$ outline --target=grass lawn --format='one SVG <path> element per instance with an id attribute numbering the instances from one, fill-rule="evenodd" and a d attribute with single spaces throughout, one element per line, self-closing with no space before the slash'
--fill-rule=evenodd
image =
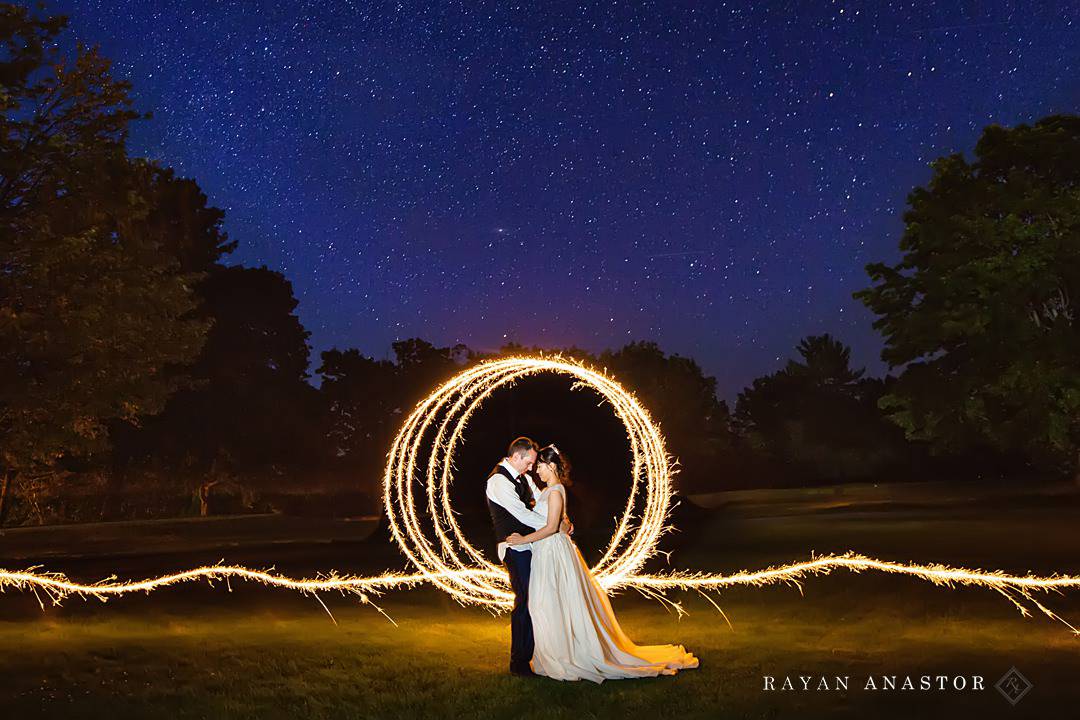
<path id="1" fill-rule="evenodd" d="M 102 602 L 73 599 L 42 612 L 32 594 L 0 594 L 0 692 L 4 717 L 123 718 L 389 718 L 438 717 L 559 718 L 662 717 L 682 718 L 947 717 L 1069 717 L 1080 700 L 1080 637 L 1042 615 L 1024 619 L 1009 602 L 989 590 L 937 588 L 908 578 L 839 572 L 805 581 L 803 591 L 785 586 L 728 590 L 719 599 L 732 627 L 701 597 L 680 595 L 689 614 L 681 618 L 632 592 L 619 594 L 614 605 L 628 633 L 640 643 L 681 642 L 701 658 L 702 668 L 666 678 L 593 684 L 518 679 L 505 674 L 509 636 L 507 619 L 459 605 L 429 588 L 387 595 L 377 601 L 398 625 L 353 599 L 322 596 L 337 620 L 336 626 L 315 600 L 261 587 L 190 586 Z M 748 518 L 716 511 L 687 533 L 673 558 L 673 565 L 730 572 L 808 557 L 810 551 L 855 550 L 887 559 L 933 561 L 1023 572 L 1079 572 L 1076 503 L 1058 498 L 1052 502 L 928 510 L 825 513 Z M 377 536 L 328 558 L 326 546 L 278 568 L 287 573 L 304 565 L 360 573 L 392 566 L 393 553 Z M 865 691 L 866 676 L 983 675 L 983 692 Z M 848 692 L 763 692 L 763 676 L 803 676 L 850 676 Z M 1035 685 L 1014 708 L 992 686 L 1013 665 Z M 1075 624 L 1080 620 L 1080 594 L 1043 596 L 1046 604 Z M 112 570 L 129 575 L 113 564 L 60 567 L 81 579 L 98 579 Z M 191 565 L 173 558 L 167 570 Z"/>

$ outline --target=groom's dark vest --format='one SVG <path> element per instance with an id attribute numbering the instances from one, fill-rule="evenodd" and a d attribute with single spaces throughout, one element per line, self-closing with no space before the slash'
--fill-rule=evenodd
<path id="1" fill-rule="evenodd" d="M 522 535 L 527 535 L 533 532 L 533 528 L 526 525 L 511 514 L 509 510 L 487 498 L 487 503 L 494 527 L 497 542 L 502 542 L 508 536 L 516 532 Z M 526 506 L 530 507 L 533 500 L 531 491 L 528 486 L 525 473 L 519 474 L 518 479 L 514 479 L 509 471 L 501 463 L 490 473 L 489 478 L 497 474 L 506 477 L 515 488 L 516 492 Z"/>

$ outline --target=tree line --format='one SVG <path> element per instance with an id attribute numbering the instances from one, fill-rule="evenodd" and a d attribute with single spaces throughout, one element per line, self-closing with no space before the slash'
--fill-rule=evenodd
<path id="1" fill-rule="evenodd" d="M 355 349 L 328 349 L 314 362 L 290 282 L 274 269 L 226 264 L 236 245 L 222 229 L 223 217 L 194 181 L 127 151 L 129 126 L 150 117 L 133 108 L 130 84 L 112 77 L 108 60 L 93 46 L 63 51 L 64 17 L 43 16 L 18 5 L 0 4 L 0 342 L 0 525 L 261 509 L 330 514 L 377 512 L 383 459 L 404 415 L 437 383 L 487 356 L 462 345 L 439 347 L 418 337 L 393 343 L 391 360 L 369 357 Z M 576 348 L 549 348 L 605 368 L 635 392 L 658 420 L 681 467 L 677 479 L 684 491 L 885 479 L 1072 477 L 1080 467 L 1080 344 L 1074 299 L 1080 281 L 1080 117 L 1052 116 L 1030 125 L 986 128 L 970 161 L 957 154 L 935 160 L 930 182 L 909 194 L 899 263 L 867 265 L 871 286 L 854 294 L 876 314 L 891 373 L 874 379 L 850 365 L 850 349 L 830 334 L 801 338 L 785 368 L 752 381 L 730 409 L 697 363 L 644 340 L 596 354 Z M 474 420 L 458 466 L 478 471 L 506 441 L 506 427 L 554 440 L 571 452 L 601 510 L 626 476 L 626 434 L 596 400 L 539 377 L 494 400 Z M 508 344 L 498 354 L 540 350 Z"/>

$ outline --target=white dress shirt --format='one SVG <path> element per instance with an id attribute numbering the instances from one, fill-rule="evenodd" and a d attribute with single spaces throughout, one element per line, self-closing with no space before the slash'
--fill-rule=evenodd
<path id="1" fill-rule="evenodd" d="M 535 530 L 544 527 L 547 522 L 547 517 L 540 514 L 529 508 L 520 498 L 513 483 L 503 475 L 496 473 L 487 480 L 486 495 L 488 499 L 507 510 L 514 517 L 527 526 Z M 498 549 L 499 559 L 503 559 L 507 548 L 519 551 L 531 550 L 531 543 L 527 543 L 510 546 L 500 541 Z M 526 483 L 532 494 L 534 501 L 538 498 L 540 492 L 530 477 L 526 476 Z M 517 478 L 520 474 L 505 459 L 499 464 L 506 468 L 512 477 Z"/>

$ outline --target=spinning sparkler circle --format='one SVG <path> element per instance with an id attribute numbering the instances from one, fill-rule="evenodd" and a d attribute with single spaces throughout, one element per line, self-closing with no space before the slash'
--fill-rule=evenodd
<path id="1" fill-rule="evenodd" d="M 633 458 L 628 501 L 610 544 L 592 571 L 600 584 L 609 589 L 632 577 L 656 551 L 657 542 L 664 531 L 672 494 L 670 461 L 662 433 L 634 396 L 611 378 L 577 362 L 561 358 L 513 357 L 485 362 L 461 372 L 421 401 L 405 422 L 391 447 L 384 477 L 384 506 L 394 539 L 419 573 L 463 603 L 477 603 L 500 607 L 512 606 L 513 596 L 505 570 L 491 563 L 463 535 L 451 506 L 449 489 L 453 481 L 454 451 L 461 442 L 469 418 L 494 391 L 541 372 L 563 374 L 573 378 L 573 388 L 589 387 L 609 403 L 626 429 Z M 430 525 L 425 529 L 417 509 L 416 486 L 423 486 Z M 633 514 L 641 497 L 643 506 L 639 519 Z"/>

